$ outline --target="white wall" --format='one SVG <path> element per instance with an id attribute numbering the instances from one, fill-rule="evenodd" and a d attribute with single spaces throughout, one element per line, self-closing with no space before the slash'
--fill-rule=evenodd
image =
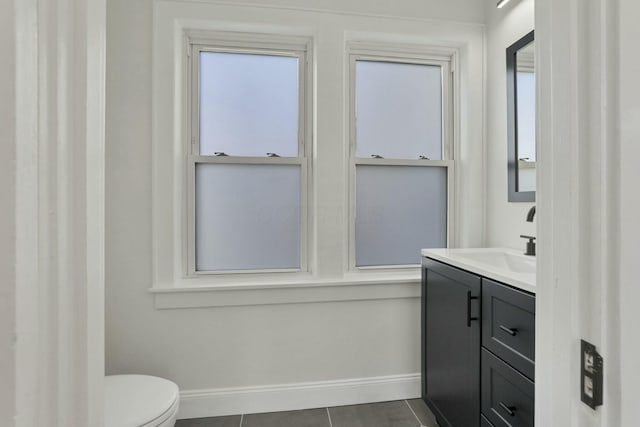
<path id="1" fill-rule="evenodd" d="M 210 0 L 211 3 L 225 4 L 257 5 L 272 8 L 284 8 L 351 13 L 361 13 L 393 17 L 408 17 L 460 22 L 483 23 L 483 8 L 481 2 L 466 0 L 447 0 L 446 4 L 437 0 L 400 0 L 396 1 L 376 0 L 254 0 L 239 2 L 220 0 Z"/>
<path id="2" fill-rule="evenodd" d="M 151 93 L 152 1 L 108 0 L 107 80 L 106 297 L 106 352 L 107 374 L 137 372 L 164 376 L 176 381 L 183 390 L 202 390 L 419 373 L 419 300 L 415 298 L 363 301 L 164 310 L 156 310 L 149 289 L 152 283 L 151 174 Z M 473 69 L 463 71 L 463 111 L 461 161 L 468 162 L 471 173 L 461 176 L 460 185 L 465 197 L 459 219 L 463 225 L 459 242 L 471 246 L 481 245 L 482 221 L 482 145 L 482 119 L 475 114 L 482 109 L 482 48 L 483 42 L 482 5 L 474 0 L 460 0 L 448 2 L 417 1 L 397 2 L 306 2 L 308 6 L 401 15 L 409 19 L 400 20 L 338 13 L 332 11 L 314 12 L 273 8 L 263 9 L 245 6 L 190 4 L 194 8 L 207 8 L 221 20 L 228 16 L 250 20 L 273 20 L 280 16 L 303 16 L 304 21 L 293 21 L 315 33 L 324 45 L 338 50 L 316 53 L 331 71 L 323 78 L 332 85 L 318 88 L 320 102 L 333 107 L 318 111 L 319 121 L 326 123 L 318 129 L 318 143 L 331 156 L 342 154 L 344 115 L 340 114 L 344 95 L 340 89 L 344 70 L 343 35 L 350 30 L 372 33 L 384 30 L 400 41 L 405 30 L 414 42 L 427 33 L 432 40 L 440 33 L 444 41 L 459 44 Z M 329 215 L 318 227 L 343 227 L 332 216 L 343 211 L 335 202 L 342 203 L 340 194 L 331 196 L 328 192 L 319 196 L 318 210 Z M 342 268 L 342 248 L 334 247 L 322 262 Z M 341 235 L 341 228 L 326 228 L 317 232 L 324 237 Z M 420 18 L 435 18 L 450 21 L 471 21 L 472 25 L 430 21 Z M 334 191 L 343 192 L 346 187 L 342 182 Z M 300 2 L 281 1 L 278 5 L 289 5 Z M 281 18 L 280 26 L 290 24 L 286 18 Z"/>
<path id="3" fill-rule="evenodd" d="M 15 215 L 16 210 L 15 203 L 16 146 L 15 141 L 15 66 L 16 50 L 15 17 L 12 1 L 0 16 L 0 57 L 4 58 L 4 63 L 0 70 L 0 127 L 3 131 L 0 137 L 0 200 L 4 201 L 0 212 L 0 291 L 0 425 L 9 427 L 14 425 L 15 399 L 15 300 L 16 296 L 15 257 L 16 244 Z"/>
<path id="4" fill-rule="evenodd" d="M 0 425 L 21 427 L 92 427 L 103 425 L 104 341 L 104 71 L 106 25 L 104 0 L 4 1 L 0 27 L 0 53 L 4 56 L 0 72 L 0 126 L 2 130 L 0 149 L 0 193 L 3 205 L 0 211 L 0 380 Z"/>
<path id="5" fill-rule="evenodd" d="M 502 8 L 497 10 L 495 0 L 484 0 L 487 37 L 486 70 L 487 79 L 486 88 L 486 173 L 487 196 L 486 219 L 486 246 L 491 247 L 509 247 L 523 250 L 526 242 L 518 236 L 523 235 L 535 235 L 535 222 L 532 224 L 525 221 L 526 215 L 533 203 L 508 203 L 507 156 L 506 63 L 506 48 L 534 29 L 534 0 L 512 1 Z"/>
<path id="6" fill-rule="evenodd" d="M 540 76 L 538 92 L 541 135 L 539 140 L 541 173 L 539 177 L 538 205 L 542 213 L 538 227 L 542 251 L 538 259 L 537 328 L 536 356 L 536 421 L 539 425 L 630 427 L 638 424 L 638 397 L 640 346 L 636 324 L 638 291 L 637 270 L 640 202 L 637 187 L 640 178 L 636 162 L 640 129 L 638 125 L 640 87 L 637 80 L 640 64 L 636 56 L 629 54 L 639 36 L 637 25 L 640 9 L 635 1 L 583 0 L 537 0 L 536 16 Z M 603 405 L 594 411 L 580 402 L 580 338 L 594 343 L 604 358 L 604 382 Z"/>
<path id="7" fill-rule="evenodd" d="M 620 370 L 618 374 L 621 381 L 619 388 L 612 390 L 612 395 L 621 398 L 621 426 L 635 426 L 638 421 L 637 405 L 639 400 L 640 368 L 638 364 L 640 357 L 640 335 L 637 328 L 637 303 L 640 299 L 640 289 L 638 277 L 638 243 L 640 239 L 640 193 L 637 188 L 640 181 L 640 169 L 637 164 L 640 153 L 640 81 L 640 58 L 632 53 L 640 39 L 640 28 L 637 23 L 640 18 L 640 4 L 633 0 L 620 0 L 618 37 L 620 60 L 618 69 L 620 82 L 619 94 L 620 98 L 619 120 L 621 149 L 619 155 L 619 196 L 621 212 L 619 220 L 620 242 L 620 290 L 619 299 L 614 303 L 619 303 L 620 341 Z"/>

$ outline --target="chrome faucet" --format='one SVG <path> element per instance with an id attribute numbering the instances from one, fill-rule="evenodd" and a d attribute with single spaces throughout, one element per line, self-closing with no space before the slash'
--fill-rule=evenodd
<path id="1" fill-rule="evenodd" d="M 534 256 L 536 255 L 535 241 L 536 237 L 532 236 L 524 235 L 520 235 L 521 238 L 525 238 L 529 240 L 526 245 L 526 250 L 525 255 Z M 535 205 L 527 212 L 526 222 L 533 222 L 534 217 L 536 213 L 536 209 Z"/>

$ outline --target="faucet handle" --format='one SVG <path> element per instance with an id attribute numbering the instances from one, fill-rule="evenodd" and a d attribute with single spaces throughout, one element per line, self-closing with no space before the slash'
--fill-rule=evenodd
<path id="1" fill-rule="evenodd" d="M 526 250 L 525 255 L 534 256 L 535 256 L 536 252 L 535 248 L 535 244 L 534 240 L 537 238 L 533 236 L 524 235 L 520 235 L 521 238 L 529 239 L 529 240 L 526 245 Z"/>

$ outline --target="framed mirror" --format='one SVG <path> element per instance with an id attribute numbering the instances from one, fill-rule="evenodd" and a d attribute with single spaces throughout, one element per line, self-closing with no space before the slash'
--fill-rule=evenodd
<path id="1" fill-rule="evenodd" d="M 526 35 L 507 48 L 506 53 L 507 88 L 508 157 L 508 202 L 534 202 L 536 186 L 536 119 L 535 114 L 536 108 L 534 38 L 534 30 Z"/>

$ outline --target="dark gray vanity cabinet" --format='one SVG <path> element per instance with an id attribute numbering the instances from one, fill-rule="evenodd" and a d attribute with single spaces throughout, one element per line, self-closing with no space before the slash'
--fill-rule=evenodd
<path id="1" fill-rule="evenodd" d="M 480 305 L 481 277 L 429 259 L 423 259 L 422 300 L 422 351 L 423 374 L 422 389 L 423 398 L 436 417 L 440 427 L 480 427 Z"/>
<path id="2" fill-rule="evenodd" d="M 535 321 L 535 296 L 531 294 L 432 259 L 422 258 L 422 397 L 434 414 L 441 427 L 534 427 Z"/>

